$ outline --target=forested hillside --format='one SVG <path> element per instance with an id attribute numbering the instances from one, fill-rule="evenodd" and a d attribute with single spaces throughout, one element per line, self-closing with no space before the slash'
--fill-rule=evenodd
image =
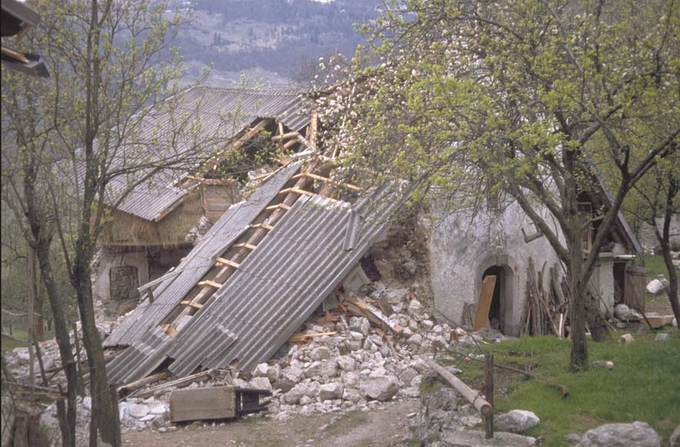
<path id="1" fill-rule="evenodd" d="M 213 66 L 209 83 L 216 84 L 236 82 L 242 73 L 252 80 L 275 85 L 290 83 L 306 66 L 317 61 L 319 57 L 338 52 L 351 56 L 358 44 L 364 41 L 364 37 L 356 32 L 355 25 L 368 22 L 377 16 L 379 2 L 374 0 L 342 0 L 326 2 L 307 0 L 199 0 L 192 2 L 182 2 L 175 5 L 195 18 L 178 37 L 177 43 L 184 58 L 188 71 L 187 77 L 191 79 L 198 75 L 203 67 Z"/>

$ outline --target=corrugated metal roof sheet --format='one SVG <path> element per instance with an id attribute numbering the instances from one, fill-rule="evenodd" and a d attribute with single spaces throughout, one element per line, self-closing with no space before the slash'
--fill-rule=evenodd
<path id="1" fill-rule="evenodd" d="M 299 131 L 309 123 L 311 106 L 306 96 L 298 92 L 209 87 L 202 86 L 189 89 L 179 97 L 167 102 L 167 107 L 149 115 L 142 122 L 136 138 L 137 143 L 121 150 L 120 158 L 128 164 L 149 162 L 143 158 L 170 159 L 176 154 L 178 159 L 186 156 L 193 146 L 196 135 L 204 135 L 221 148 L 249 125 L 261 118 L 273 118 L 282 122 L 291 130 Z M 134 188 L 115 208 L 149 221 L 157 219 L 169 208 L 184 197 L 193 187 L 183 188 L 174 186 L 177 181 L 184 177 L 184 173 L 209 157 L 215 147 L 206 148 L 206 153 L 192 156 L 181 164 L 154 174 Z M 109 189 L 108 204 L 113 205 L 130 184 L 148 175 L 149 170 L 142 170 L 129 178 L 121 176 L 112 181 Z M 195 126 L 175 139 L 176 126 Z M 165 141 L 168 136 L 173 136 L 172 141 Z M 144 146 L 144 150 L 139 149 L 140 144 Z"/>
<path id="2" fill-rule="evenodd" d="M 152 304 L 147 300 L 140 304 L 104 342 L 104 346 L 130 345 L 140 339 L 143 334 L 159 324 L 210 268 L 214 266 L 214 258 L 236 239 L 275 196 L 278 192 L 299 169 L 303 162 L 295 162 L 285 167 L 271 177 L 245 201 L 232 205 L 225 213 L 211 228 L 196 246 L 176 269 L 183 271 L 179 275 L 164 282 L 154 291 L 155 300 Z"/>
<path id="3" fill-rule="evenodd" d="M 245 259 L 223 287 L 210 298 L 175 339 L 157 347 L 153 354 L 153 359 L 140 366 L 135 365 L 143 351 L 153 341 L 145 341 L 143 345 L 131 348 L 113 361 L 108 371 L 112 382 L 136 380 L 150 373 L 168 357 L 175 359 L 169 369 L 178 376 L 190 374 L 200 367 L 205 368 L 225 367 L 237 359 L 239 369 L 247 370 L 268 359 L 278 349 L 341 282 L 388 225 L 388 218 L 398 205 L 395 195 L 396 187 L 382 187 L 353 206 L 343 202 L 332 202 L 323 198 L 301 196 L 252 253 Z M 350 234 L 354 248 L 346 250 L 345 241 Z M 356 230 L 356 217 L 363 221 L 360 234 Z"/>

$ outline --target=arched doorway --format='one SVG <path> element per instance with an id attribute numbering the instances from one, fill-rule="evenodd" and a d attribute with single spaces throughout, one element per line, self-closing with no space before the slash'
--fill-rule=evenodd
<path id="1" fill-rule="evenodd" d="M 496 280 L 493 293 L 491 305 L 488 317 L 490 327 L 507 335 L 513 335 L 512 310 L 513 303 L 512 298 L 512 270 L 506 265 L 493 265 L 484 270 L 481 279 L 491 275 L 495 276 Z"/>

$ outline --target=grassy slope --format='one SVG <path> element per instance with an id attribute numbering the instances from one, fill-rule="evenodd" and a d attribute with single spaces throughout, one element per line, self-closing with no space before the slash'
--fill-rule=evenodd
<path id="1" fill-rule="evenodd" d="M 510 366 L 531 365 L 531 369 L 541 380 L 567 386 L 570 395 L 562 400 L 558 391 L 533 380 L 523 379 L 521 375 L 496 370 L 496 415 L 512 409 L 522 409 L 536 412 L 542 424 L 526 433 L 533 436 L 545 436 L 545 446 L 565 446 L 564 435 L 573 432 L 582 434 L 587 430 L 606 423 L 640 421 L 649 422 L 664 439 L 662 445 L 666 445 L 670 435 L 680 422 L 680 340 L 680 331 L 672 331 L 670 342 L 656 342 L 653 335 L 634 335 L 636 341 L 628 346 L 615 342 L 589 344 L 590 360 L 612 360 L 615 366 L 611 371 L 595 366 L 584 372 L 576 374 L 567 372 L 570 350 L 569 342 L 551 337 L 527 337 L 482 347 L 486 352 L 495 354 L 496 363 Z M 461 378 L 478 389 L 483 379 L 483 370 L 478 362 L 459 364 L 463 371 Z"/>
<path id="2" fill-rule="evenodd" d="M 1 350 L 4 351 L 16 348 L 17 347 L 27 347 L 27 342 L 17 341 L 6 338 L 3 337 L 1 343 Z M 18 339 L 23 340 L 28 340 L 28 332 L 24 330 L 18 329 L 14 329 L 12 336 Z M 47 340 L 54 338 L 54 331 L 48 331 L 45 336 Z"/>

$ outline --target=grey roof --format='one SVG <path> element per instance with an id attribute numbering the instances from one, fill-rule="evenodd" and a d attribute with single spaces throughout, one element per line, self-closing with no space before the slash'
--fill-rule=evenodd
<path id="1" fill-rule="evenodd" d="M 240 265 L 221 289 L 216 292 L 172 341 L 151 332 L 153 325 L 144 324 L 146 333 L 131 338 L 139 340 L 113 361 L 107 371 L 112 382 L 126 382 L 144 377 L 169 358 L 174 359 L 169 370 L 179 376 L 185 376 L 200 368 L 226 367 L 236 360 L 238 369 L 247 370 L 266 360 L 278 350 L 321 303 L 342 281 L 388 225 L 388 218 L 398 205 L 395 186 L 383 186 L 353 206 L 345 202 L 332 202 L 323 198 L 302 196 Z M 213 243 L 222 251 L 229 245 L 213 238 Z"/>
<path id="2" fill-rule="evenodd" d="M 252 221 L 276 195 L 279 191 L 300 168 L 301 161 L 287 166 L 271 177 L 246 200 L 231 206 L 211 228 L 175 271 L 182 271 L 179 275 L 164 282 L 154 291 L 155 302 L 151 303 L 147 300 L 140 304 L 104 342 L 105 346 L 129 345 L 140 339 L 143 334 L 160 323 L 167 315 L 191 289 L 201 277 L 205 275 L 214 264 L 214 258 L 243 233 Z"/>
<path id="3" fill-rule="evenodd" d="M 193 87 L 169 102 L 141 121 L 135 144 L 131 144 L 121 157 L 127 163 L 146 162 L 143 158 L 151 151 L 151 157 L 158 159 L 182 159 L 201 135 L 206 139 L 204 151 L 188 158 L 180 164 L 154 174 L 139 184 L 119 203 L 117 199 L 127 187 L 149 173 L 147 169 L 130 176 L 121 176 L 111 182 L 107 202 L 117 209 L 149 221 L 157 220 L 171 207 L 188 194 L 195 185 L 184 187 L 176 186 L 186 173 L 207 160 L 217 150 L 223 149 L 229 141 L 251 124 L 263 118 L 273 118 L 283 122 L 290 130 L 299 131 L 310 122 L 310 104 L 305 96 L 293 91 L 273 91 L 230 88 L 203 87 Z M 177 127 L 197 126 L 182 133 L 176 139 Z M 165 141 L 172 135 L 171 141 Z M 187 116 L 191 118 L 187 124 Z"/>
<path id="4" fill-rule="evenodd" d="M 2 0 L 0 3 L 0 7 L 2 11 L 3 19 L 3 29 L 2 36 L 4 37 L 15 34 L 19 31 L 20 27 L 24 24 L 28 24 L 36 28 L 40 21 L 40 17 L 38 13 L 23 2 L 15 0 Z M 7 24 L 8 30 L 4 29 Z"/>

